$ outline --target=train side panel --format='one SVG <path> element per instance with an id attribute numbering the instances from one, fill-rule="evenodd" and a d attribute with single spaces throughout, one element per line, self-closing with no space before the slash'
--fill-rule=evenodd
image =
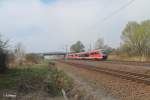
<path id="1" fill-rule="evenodd" d="M 105 53 L 104 50 L 92 50 L 94 51 L 87 52 L 75 53 L 69 54 L 65 57 L 68 59 L 82 59 L 87 60 L 85 59 L 98 60 L 106 60 L 108 55 L 108 53 Z"/>

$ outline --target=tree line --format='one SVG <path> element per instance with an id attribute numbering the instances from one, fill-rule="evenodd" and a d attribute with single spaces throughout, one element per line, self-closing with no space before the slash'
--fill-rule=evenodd
<path id="1" fill-rule="evenodd" d="M 0 73 L 6 72 L 5 71 L 8 65 L 8 52 L 7 48 L 8 44 L 7 46 L 8 42 L 7 39 L 5 42 L 2 38 L 2 36 L 0 36 Z"/>
<path id="2" fill-rule="evenodd" d="M 39 55 L 32 53 L 26 53 L 24 48 L 22 44 L 21 43 L 15 44 L 17 45 L 13 48 L 15 49 L 10 49 L 9 46 L 9 40 L 6 40 L 2 39 L 2 36 L 0 36 L 0 73 L 5 73 L 9 67 L 13 67 L 25 65 L 25 64 L 27 65 L 28 63 L 28 65 L 40 63 L 42 60 L 44 58 Z"/>
<path id="3" fill-rule="evenodd" d="M 141 58 L 142 61 L 142 58 L 150 57 L 150 20 L 145 20 L 140 23 L 133 21 L 128 23 L 122 33 L 121 37 L 122 41 L 121 46 L 115 51 L 117 52 L 121 55 L 122 54 L 128 55 L 129 57 L 136 56 Z"/>
<path id="4" fill-rule="evenodd" d="M 72 52 L 77 52 L 75 53 L 82 52 L 86 51 L 85 48 L 84 44 L 80 41 L 77 41 L 77 42 L 71 45 L 70 50 Z M 93 49 L 95 50 L 96 49 L 112 49 L 112 48 L 104 43 L 104 39 L 102 38 L 98 38 L 100 39 L 96 39 L 98 40 L 96 41 Z M 88 49 L 90 50 L 93 48 L 91 47 Z"/>

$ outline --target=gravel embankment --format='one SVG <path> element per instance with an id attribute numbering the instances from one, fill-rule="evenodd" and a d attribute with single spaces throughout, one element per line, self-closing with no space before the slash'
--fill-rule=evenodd
<path id="1" fill-rule="evenodd" d="M 98 67 L 104 68 L 108 68 L 118 70 L 130 72 L 138 73 L 150 75 L 150 67 L 138 65 L 133 65 L 131 64 L 132 65 L 126 64 L 124 64 L 125 62 L 123 64 L 121 63 L 112 63 L 100 61 L 92 61 L 94 62 L 90 61 L 86 61 L 82 60 L 82 61 L 77 60 L 73 60 L 73 62 L 81 63 L 91 65 Z"/>
<path id="2" fill-rule="evenodd" d="M 60 63 L 59 62 L 59 67 L 60 65 L 61 69 L 65 70 L 70 73 L 79 78 L 83 81 L 87 83 L 91 86 L 95 88 L 97 90 L 103 90 L 104 93 L 100 92 L 97 94 L 101 93 L 106 95 L 102 95 L 107 97 L 107 95 L 117 98 L 119 99 L 117 100 L 150 100 L 150 85 L 146 85 L 141 83 L 138 83 L 123 79 L 109 75 L 88 70 L 81 68 L 79 68 L 72 66 Z M 121 70 L 132 71 L 142 73 L 146 73 L 144 72 L 150 69 L 144 68 L 140 68 L 140 66 L 135 66 L 135 68 L 127 65 L 123 65 L 109 64 L 103 63 L 99 64 L 99 63 L 94 65 L 101 67 L 105 67 L 117 69 Z M 101 99 L 104 100 L 109 100 L 107 99 Z M 88 64 L 90 63 L 92 62 L 88 62 Z"/>

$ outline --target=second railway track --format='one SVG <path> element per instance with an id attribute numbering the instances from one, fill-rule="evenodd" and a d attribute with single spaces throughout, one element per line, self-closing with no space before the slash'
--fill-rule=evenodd
<path id="1" fill-rule="evenodd" d="M 140 83 L 144 83 L 145 84 L 150 85 L 150 75 L 141 74 L 137 73 L 124 71 L 116 70 L 108 68 L 103 68 L 97 67 L 93 65 L 84 64 L 82 63 L 83 64 L 75 62 L 65 61 L 62 60 L 60 61 L 59 62 L 71 65 L 73 66 L 82 68 L 94 71 L 103 73 L 114 76 L 129 80 Z"/>

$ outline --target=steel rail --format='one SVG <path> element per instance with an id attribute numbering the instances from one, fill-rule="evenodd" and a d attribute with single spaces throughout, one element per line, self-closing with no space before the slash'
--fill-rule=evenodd
<path id="1" fill-rule="evenodd" d="M 84 64 L 82 63 L 81 65 L 81 63 L 66 61 L 59 61 L 59 62 L 71 65 L 77 67 L 86 69 L 94 71 L 103 73 L 118 77 L 129 80 L 137 82 L 142 83 L 149 85 L 150 85 L 150 75 L 142 74 L 131 72 L 116 70 L 108 68 L 103 68 L 97 67 L 93 65 Z"/>

